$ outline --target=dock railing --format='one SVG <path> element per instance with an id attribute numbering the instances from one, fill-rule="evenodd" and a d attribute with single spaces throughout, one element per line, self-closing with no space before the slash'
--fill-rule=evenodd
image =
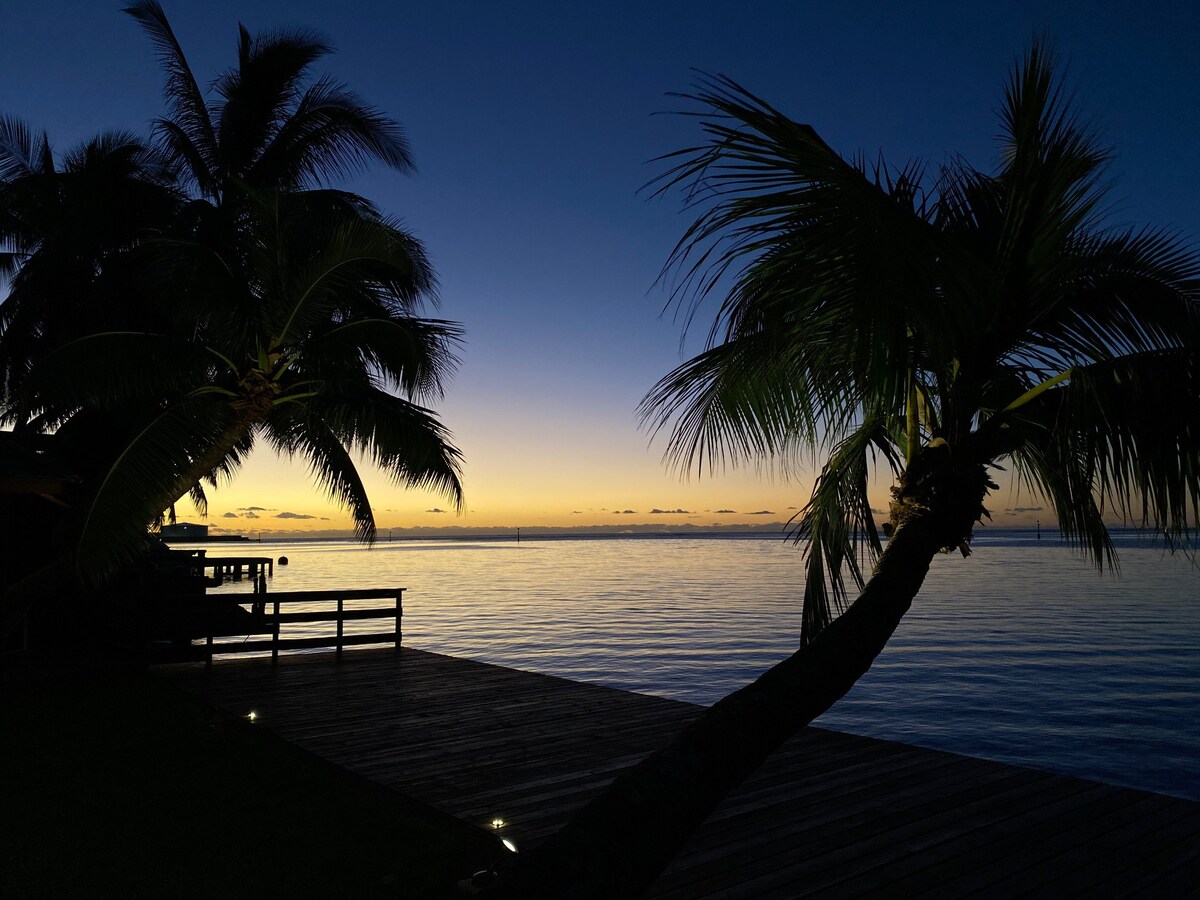
<path id="1" fill-rule="evenodd" d="M 392 643 L 397 653 L 402 648 L 403 588 L 313 591 L 274 592 L 267 594 L 222 594 L 185 598 L 189 608 L 181 617 L 177 610 L 170 625 L 150 619 L 148 633 L 151 641 L 175 641 L 164 655 L 173 661 L 203 659 L 210 669 L 214 655 L 270 652 L 273 665 L 277 663 L 281 651 L 316 648 L 332 648 L 340 662 L 345 646 Z M 322 622 L 335 623 L 335 633 L 290 637 L 281 636 L 281 625 Z M 386 630 L 347 634 L 344 627 L 346 621 L 387 620 L 390 627 Z M 391 605 L 363 608 L 346 604 L 366 600 L 392 600 Z M 285 611 L 284 607 L 319 603 L 333 605 L 328 609 Z M 245 637 L 242 641 L 216 641 L 222 638 Z"/>

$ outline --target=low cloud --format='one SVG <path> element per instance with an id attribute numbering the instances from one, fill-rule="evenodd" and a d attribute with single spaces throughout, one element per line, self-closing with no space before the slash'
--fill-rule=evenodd
<path id="1" fill-rule="evenodd" d="M 614 509 L 613 512 L 615 514 L 636 514 L 636 511 L 631 509 L 619 510 Z"/>
<path id="2" fill-rule="evenodd" d="M 582 511 L 578 510 L 572 510 L 570 514 L 573 515 L 577 515 L 582 514 Z"/>
<path id="3" fill-rule="evenodd" d="M 426 513 L 430 513 L 441 514 L 448 512 L 443 509 L 435 507 L 435 508 L 425 510 Z"/>
<path id="4" fill-rule="evenodd" d="M 231 512 L 225 512 L 222 517 L 225 518 L 238 518 L 237 513 Z"/>
<path id="5" fill-rule="evenodd" d="M 731 509 L 720 509 L 716 510 L 716 514 L 736 514 L 736 511 Z"/>
<path id="6" fill-rule="evenodd" d="M 1044 510 L 1044 507 L 1040 506 L 1038 507 L 1019 507 L 1006 510 L 1007 512 L 1016 513 L 1036 512 L 1040 512 Z"/>
<path id="7" fill-rule="evenodd" d="M 245 518 L 250 519 L 255 519 L 262 518 L 255 512 L 251 510 L 245 512 Z"/>
<path id="8" fill-rule="evenodd" d="M 759 510 L 748 513 L 750 515 L 774 515 L 775 513 L 770 510 Z"/>
<path id="9" fill-rule="evenodd" d="M 665 509 L 654 508 L 650 510 L 650 514 L 683 514 L 685 515 L 690 513 L 690 511 L 681 508 L 664 510 Z"/>
<path id="10" fill-rule="evenodd" d="M 316 516 L 307 514 L 300 514 L 288 511 L 284 511 L 276 514 L 276 518 L 286 519 L 309 520 L 316 519 Z"/>
<path id="11" fill-rule="evenodd" d="M 262 511 L 273 511 L 273 508 L 267 508 L 259 506 L 250 506 L 246 507 L 238 508 L 240 511 L 253 511 L 257 512 Z"/>
<path id="12" fill-rule="evenodd" d="M 320 520 L 323 521 L 330 521 L 329 517 L 320 517 Z"/>

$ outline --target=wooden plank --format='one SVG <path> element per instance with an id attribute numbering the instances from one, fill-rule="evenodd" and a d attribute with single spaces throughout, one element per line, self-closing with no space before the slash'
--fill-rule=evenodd
<path id="1" fill-rule="evenodd" d="M 1011 862 L 1009 869 L 995 877 L 990 868 L 980 867 L 946 885 L 950 890 L 977 891 L 985 887 L 991 893 L 1017 889 L 1034 881 L 1050 888 L 1058 884 L 1072 893 L 1102 895 L 1114 869 L 1127 868 L 1123 862 L 1126 847 L 1140 845 L 1150 849 L 1155 842 L 1154 835 L 1161 827 L 1164 808 L 1159 797 L 1131 791 L 1112 794 L 1123 799 L 1123 803 L 1104 814 L 1094 806 L 1088 819 L 1073 822 L 1060 841 L 1042 844 L 1031 853 Z M 1200 811 L 1190 819 L 1200 823 Z M 1200 887 L 1200 877 L 1192 881 Z"/>
<path id="2" fill-rule="evenodd" d="M 693 840 L 687 859 L 686 875 L 675 877 L 669 869 L 663 880 L 675 888 L 708 878 L 711 873 L 730 870 L 735 856 L 753 862 L 755 848 L 764 848 L 763 856 L 774 851 L 769 845 L 803 848 L 827 843 L 832 835 L 848 831 L 878 820 L 878 810 L 872 806 L 871 799 L 885 792 L 889 799 L 890 813 L 909 818 L 923 818 L 923 805 L 917 801 L 921 792 L 915 791 L 906 797 L 891 783 L 877 776 L 854 793 L 817 798 L 802 807 L 795 803 L 777 803 L 740 816 L 737 821 L 720 822 L 723 827 L 712 827 L 713 819 Z M 968 803 L 973 791 L 984 785 L 994 793 L 1013 787 L 1013 774 L 986 766 L 984 770 L 972 769 L 966 777 L 960 767 L 946 767 L 926 783 L 928 791 L 947 794 Z"/>
<path id="3" fill-rule="evenodd" d="M 887 865 L 921 852 L 925 846 L 938 843 L 947 831 L 959 829 L 962 819 L 972 820 L 981 800 L 993 814 L 1003 814 L 1004 805 L 1019 806 L 1034 795 L 1043 796 L 1044 778 L 1031 783 L 1024 773 L 992 769 L 968 785 L 958 784 L 947 794 L 935 794 L 927 804 L 909 809 L 894 807 L 888 788 L 874 790 L 866 797 L 849 798 L 850 810 L 840 808 L 839 796 L 825 798 L 813 808 L 793 809 L 792 826 L 766 832 L 738 852 L 718 854 L 718 865 L 699 870 L 693 862 L 693 849 L 678 863 L 679 873 L 663 880 L 672 888 L 691 885 L 700 877 L 706 878 L 708 886 L 747 883 L 763 870 L 787 873 L 786 883 L 801 883 L 818 894 L 860 867 Z M 944 807 L 948 805 L 970 810 L 963 816 L 948 813 L 942 822 L 931 822 L 930 806 Z M 745 833 L 753 834 L 757 824 L 752 820 L 745 822 Z M 693 847 L 705 840 L 699 833 L 692 843 Z M 689 896 L 688 889 L 671 896 Z M 899 843 L 910 842 L 904 850 L 898 850 Z M 881 797 L 888 799 L 885 805 L 878 802 Z"/>
<path id="4" fill-rule="evenodd" d="M 947 842 L 920 867 L 892 884 L 898 891 L 913 886 L 945 885 L 949 895 L 988 894 L 992 896 L 1004 896 L 1027 890 L 1029 885 L 1037 884 L 1058 895 L 1073 894 L 1075 870 L 1070 866 L 1070 851 L 1089 838 L 1091 832 L 1130 805 L 1131 797 L 1102 785 L 1094 785 L 1091 789 L 1010 818 L 994 828 L 980 829 L 976 840 Z M 1104 866 L 1104 860 L 1094 860 L 1096 865 Z"/>

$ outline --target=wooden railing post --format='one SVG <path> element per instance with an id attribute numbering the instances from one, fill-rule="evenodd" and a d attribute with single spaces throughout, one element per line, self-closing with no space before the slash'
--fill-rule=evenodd
<path id="1" fill-rule="evenodd" d="M 395 626 L 395 637 L 394 635 L 395 652 L 399 652 L 401 648 L 402 638 L 402 625 L 403 609 L 402 605 L 403 589 L 398 589 L 396 599 Z"/>
<path id="2" fill-rule="evenodd" d="M 206 672 L 210 672 L 213 664 L 214 635 L 210 632 L 206 637 L 206 654 L 205 658 L 206 664 Z"/>
<path id="3" fill-rule="evenodd" d="M 343 614 L 344 602 L 342 597 L 337 598 L 337 639 L 335 655 L 337 662 L 341 663 L 343 648 Z"/>
<path id="4" fill-rule="evenodd" d="M 273 604 L 273 613 L 272 648 L 272 666 L 277 665 L 279 652 L 280 614 L 280 602 L 277 594 Z"/>

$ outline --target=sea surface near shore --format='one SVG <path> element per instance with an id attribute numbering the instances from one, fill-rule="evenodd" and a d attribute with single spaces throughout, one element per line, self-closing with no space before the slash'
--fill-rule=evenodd
<path id="1" fill-rule="evenodd" d="M 1103 575 L 1055 536 L 984 528 L 970 558 L 937 557 L 921 593 L 881 657 L 849 694 L 816 722 L 821 726 L 1070 774 L 1200 800 L 1200 567 L 1133 532 L 1119 535 L 1120 576 Z M 383 542 L 368 550 L 350 542 L 260 543 L 237 553 L 289 558 L 289 565 L 276 567 L 270 591 L 404 586 L 404 643 L 418 648 L 709 705 L 793 651 L 798 643 L 801 552 L 777 536 L 712 536 Z M 247 593 L 249 581 L 225 585 L 218 592 Z"/>

